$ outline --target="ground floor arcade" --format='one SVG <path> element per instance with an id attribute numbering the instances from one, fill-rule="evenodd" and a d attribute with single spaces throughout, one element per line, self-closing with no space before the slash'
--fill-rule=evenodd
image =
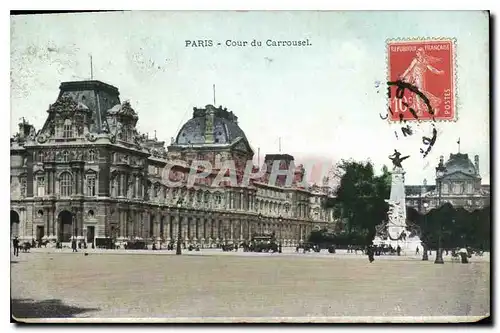
<path id="1" fill-rule="evenodd" d="M 307 220 L 277 217 L 237 211 L 216 211 L 169 207 L 146 204 L 133 204 L 109 202 L 57 202 L 50 204 L 34 202 L 23 204 L 19 203 L 11 206 L 11 236 L 17 236 L 24 241 L 39 240 L 69 242 L 73 237 L 90 244 L 98 237 L 109 237 L 121 241 L 136 239 L 142 239 L 169 242 L 176 241 L 179 235 L 185 243 L 194 243 L 206 246 L 219 243 L 249 240 L 254 234 L 272 233 L 285 246 L 294 246 L 298 243 L 306 240 L 312 229 L 318 227 L 317 223 Z"/>

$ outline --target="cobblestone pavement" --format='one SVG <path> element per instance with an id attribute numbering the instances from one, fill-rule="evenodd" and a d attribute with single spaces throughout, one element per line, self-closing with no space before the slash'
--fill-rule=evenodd
<path id="1" fill-rule="evenodd" d="M 289 248 L 282 254 L 224 253 L 220 250 L 207 250 L 176 256 L 170 251 L 120 251 L 90 250 L 73 253 L 69 250 L 33 249 L 31 253 L 21 253 L 19 257 L 11 257 L 11 294 L 14 316 L 21 318 L 180 318 L 183 322 L 194 321 L 196 317 L 204 317 L 208 320 L 222 321 L 221 316 L 235 320 L 255 321 L 254 317 L 267 318 L 306 318 L 331 317 L 374 316 L 378 317 L 485 316 L 490 313 L 490 268 L 489 257 L 473 257 L 470 264 L 461 264 L 445 257 L 445 265 L 435 265 L 433 261 L 423 262 L 417 257 L 380 256 L 371 265 L 365 255 L 316 253 L 296 254 Z"/>

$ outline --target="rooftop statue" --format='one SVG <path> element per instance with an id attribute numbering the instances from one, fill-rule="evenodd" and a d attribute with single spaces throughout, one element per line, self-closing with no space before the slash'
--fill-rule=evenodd
<path id="1" fill-rule="evenodd" d="M 401 153 L 399 152 L 395 149 L 394 152 L 394 154 L 389 156 L 389 158 L 393 163 L 394 168 L 402 168 L 401 162 L 410 157 L 409 155 L 402 157 L 401 158 Z"/>

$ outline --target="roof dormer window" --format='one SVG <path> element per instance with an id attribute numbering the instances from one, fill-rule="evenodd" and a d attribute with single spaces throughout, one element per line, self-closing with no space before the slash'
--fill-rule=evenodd
<path id="1" fill-rule="evenodd" d="M 73 128 L 72 123 L 70 119 L 66 119 L 64 122 L 63 127 L 63 138 L 72 138 L 73 136 Z"/>

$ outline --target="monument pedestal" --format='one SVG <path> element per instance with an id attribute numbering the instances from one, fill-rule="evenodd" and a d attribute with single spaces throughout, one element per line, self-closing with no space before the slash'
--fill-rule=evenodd
<path id="1" fill-rule="evenodd" d="M 407 228 L 406 221 L 406 210 L 404 176 L 405 172 L 401 166 L 395 166 L 391 175 L 391 186 L 390 197 L 387 201 L 389 205 L 388 218 L 388 222 L 386 227 L 387 237 L 376 236 L 373 242 L 376 245 L 386 244 L 384 245 L 389 246 L 395 249 L 399 246 L 401 249 L 401 255 L 414 255 L 418 246 L 421 253 L 422 250 L 421 241 L 418 236 L 409 238 L 410 232 Z"/>

